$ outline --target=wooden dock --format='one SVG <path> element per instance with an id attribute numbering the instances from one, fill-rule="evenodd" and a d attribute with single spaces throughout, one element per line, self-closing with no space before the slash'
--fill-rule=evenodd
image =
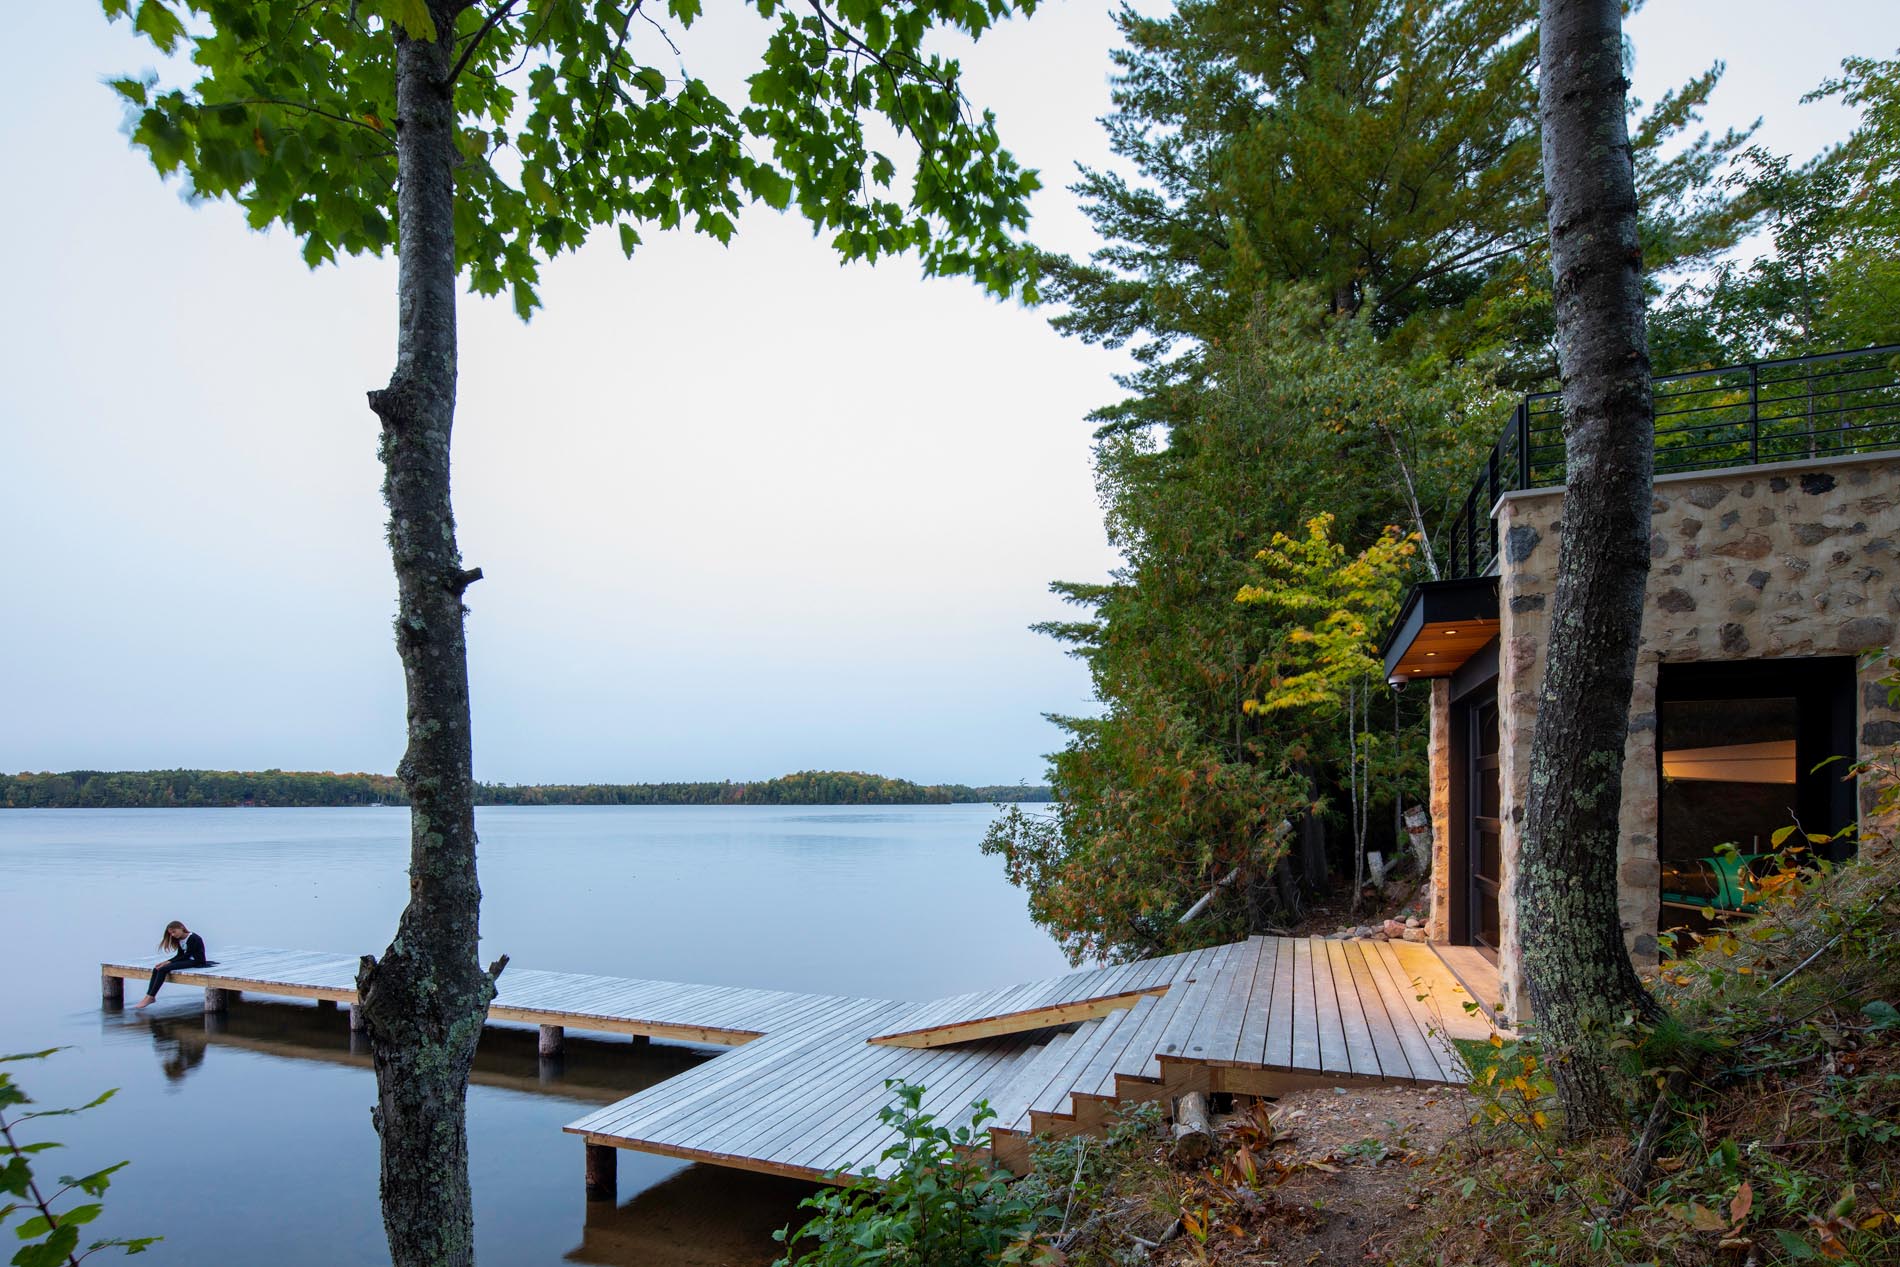
<path id="1" fill-rule="evenodd" d="M 614 1149 L 629 1149 L 811 1180 L 887 1168 L 882 1155 L 896 1137 L 877 1117 L 894 1079 L 924 1086 L 924 1110 L 954 1127 L 982 1100 L 991 1107 L 990 1152 L 999 1165 L 1024 1170 L 1031 1136 L 1099 1131 L 1118 1104 L 1168 1100 L 1193 1090 L 1271 1095 L 1305 1086 L 1380 1083 L 1462 1084 L 1468 1076 L 1450 1039 L 1489 1037 L 1494 1031 L 1477 999 L 1495 992 L 1495 971 L 1479 956 L 1455 956 L 1456 971 L 1431 945 L 1256 936 L 1245 941 L 922 1003 L 684 984 L 509 968 L 489 1017 L 541 1025 L 544 1042 L 570 1028 L 730 1046 L 733 1050 L 599 1109 L 564 1128 L 587 1143 L 592 1189 L 611 1189 Z M 205 986 L 209 1008 L 234 991 L 354 1003 L 355 957 L 241 947 L 223 950 L 213 967 L 173 974 L 174 983 Z M 150 964 L 106 963 L 108 994 L 121 979 L 144 980 Z"/>

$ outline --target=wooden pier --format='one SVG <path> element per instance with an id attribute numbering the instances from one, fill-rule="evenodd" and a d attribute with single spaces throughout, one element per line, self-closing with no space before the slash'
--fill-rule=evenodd
<path id="1" fill-rule="evenodd" d="M 1255 937 L 1245 941 L 922 1003 L 710 986 L 510 968 L 502 977 L 490 1019 L 539 1025 L 546 1053 L 568 1028 L 727 1046 L 733 1050 L 589 1114 L 564 1128 L 586 1140 L 590 1194 L 611 1195 L 614 1150 L 628 1149 L 818 1181 L 890 1166 L 881 1156 L 896 1136 L 877 1119 L 893 1079 L 924 1086 L 924 1110 L 955 1126 L 984 1100 L 996 1115 L 989 1128 L 990 1155 L 1009 1169 L 1026 1169 L 1031 1136 L 1099 1131 L 1117 1104 L 1170 1100 L 1194 1090 L 1270 1095 L 1306 1086 L 1379 1083 L 1461 1084 L 1468 1078 L 1451 1038 L 1487 1038 L 1495 1031 L 1480 1002 L 1495 997 L 1495 971 L 1482 959 L 1415 943 Z M 205 987 L 208 1011 L 236 991 L 355 1004 L 356 957 L 312 952 L 224 948 L 214 966 L 172 974 L 173 983 Z M 109 1000 L 123 980 L 144 981 L 150 964 L 102 964 Z"/>

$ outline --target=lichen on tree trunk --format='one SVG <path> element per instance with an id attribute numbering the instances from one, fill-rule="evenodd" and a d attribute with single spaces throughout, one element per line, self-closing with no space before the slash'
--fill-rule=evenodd
<path id="1" fill-rule="evenodd" d="M 397 38 L 399 318 L 397 366 L 387 387 L 368 396 L 379 419 L 389 542 L 400 593 L 395 636 L 406 679 L 408 743 L 398 771 L 411 800 L 410 897 L 394 938 L 381 958 L 364 957 L 358 980 L 378 1084 L 373 1120 L 380 1139 L 382 1207 L 392 1261 L 399 1267 L 467 1267 L 474 1259 L 465 1105 L 468 1076 L 500 964 L 485 972 L 479 964 L 479 912 L 470 713 L 462 594 L 480 572 L 464 570 L 455 539 L 450 493 L 450 448 L 457 374 L 453 208 L 454 115 L 450 74 L 451 36 L 433 42 Z M 453 32 L 453 14 L 435 4 L 438 31 Z"/>
<path id="2" fill-rule="evenodd" d="M 1599 1132 L 1625 1123 L 1624 1089 L 1609 1045 L 1626 1017 L 1651 1017 L 1656 1009 L 1630 963 L 1618 911 L 1618 851 L 1624 753 L 1649 556 L 1653 421 L 1619 0 L 1542 0 L 1540 95 L 1566 445 L 1567 477 L 1562 538 L 1517 874 L 1518 914 L 1533 1018 L 1572 1134 Z"/>

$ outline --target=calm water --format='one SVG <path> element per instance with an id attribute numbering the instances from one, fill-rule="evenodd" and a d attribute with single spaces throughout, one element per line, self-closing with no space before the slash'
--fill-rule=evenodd
<path id="1" fill-rule="evenodd" d="M 0 888 L 14 964 L 0 985 L 0 1050 L 68 1047 L 49 1061 L 10 1067 L 41 1104 L 77 1103 L 110 1086 L 121 1090 L 103 1109 L 54 1122 L 47 1136 L 68 1144 L 48 1172 L 80 1173 L 129 1157 L 108 1197 L 107 1234 L 164 1234 L 147 1264 L 268 1263 L 273 1267 L 387 1262 L 376 1198 L 376 1142 L 368 1120 L 374 1082 L 366 1054 L 352 1053 L 345 1015 L 305 1005 L 242 1000 L 217 1032 L 207 1032 L 198 989 L 170 986 L 147 1013 L 99 1009 L 97 963 L 123 954 L 151 955 L 160 928 L 176 917 L 204 934 L 214 959 L 220 943 L 377 953 L 387 942 L 406 894 L 406 810 L 306 810 L 11 811 L 0 813 Z M 1063 970 L 1061 954 L 1028 920 L 1022 896 L 975 846 L 993 811 L 986 806 L 774 808 L 762 807 L 491 808 L 480 811 L 484 960 L 505 952 L 522 967 L 909 999 L 998 986 Z M 770 1262 L 769 1231 L 793 1218 L 805 1184 L 623 1152 L 618 1207 L 584 1202 L 581 1145 L 561 1125 L 712 1054 L 708 1049 L 571 1035 L 558 1077 L 539 1071 L 532 1030 L 491 1026 L 480 1050 L 469 1110 L 480 1260 L 486 1264 Z"/>

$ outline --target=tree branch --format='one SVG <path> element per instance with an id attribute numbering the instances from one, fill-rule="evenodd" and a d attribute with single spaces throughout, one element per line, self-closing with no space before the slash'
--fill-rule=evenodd
<path id="1" fill-rule="evenodd" d="M 452 86 L 485 38 L 514 8 L 518 0 L 502 0 L 488 15 L 483 23 L 471 37 L 444 81 L 445 86 Z"/>

